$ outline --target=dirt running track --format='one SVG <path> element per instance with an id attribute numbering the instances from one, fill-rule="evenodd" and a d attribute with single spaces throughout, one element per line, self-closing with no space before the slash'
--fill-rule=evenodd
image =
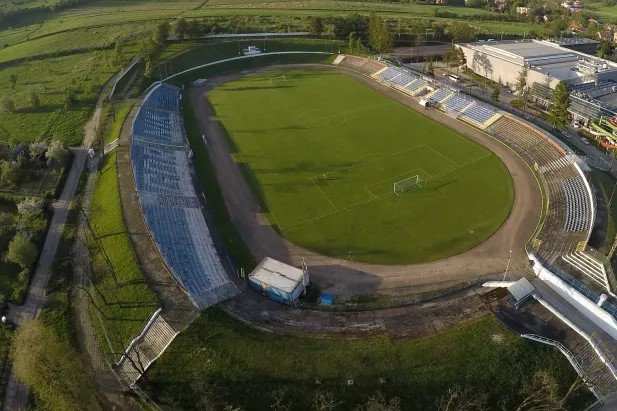
<path id="1" fill-rule="evenodd" d="M 257 259 L 269 256 L 299 267 L 304 259 L 309 267 L 312 278 L 323 290 L 334 294 L 339 302 L 353 295 L 364 295 L 376 293 L 395 295 L 423 292 L 439 289 L 482 277 L 501 277 L 505 271 L 511 249 L 512 257 L 508 272 L 514 275 L 522 275 L 527 258 L 523 247 L 533 234 L 540 218 L 542 198 L 538 182 L 526 163 L 513 151 L 497 140 L 471 127 L 436 110 L 426 110 L 419 105 L 416 100 L 367 77 L 338 67 L 321 65 L 285 65 L 258 69 L 211 79 L 205 87 L 192 89 L 191 97 L 196 114 L 207 140 L 207 149 L 216 171 L 224 199 L 233 223 Z M 487 241 L 461 254 L 429 263 L 393 266 L 361 263 L 324 256 L 298 246 L 280 237 L 261 212 L 258 204 L 240 169 L 231 157 L 231 150 L 205 96 L 210 89 L 251 72 L 293 68 L 340 71 L 352 77 L 433 119 L 451 128 L 486 147 L 499 156 L 508 169 L 514 182 L 515 196 L 512 211 L 503 226 Z"/>

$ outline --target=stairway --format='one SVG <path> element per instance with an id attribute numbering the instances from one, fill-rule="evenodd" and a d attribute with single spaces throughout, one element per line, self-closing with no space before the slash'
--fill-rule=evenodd
<path id="1" fill-rule="evenodd" d="M 583 252 L 573 252 L 562 255 L 563 260 L 567 262 L 579 271 L 599 284 L 604 288 L 608 290 L 609 286 L 605 266 L 601 263 Z"/>
<path id="2" fill-rule="evenodd" d="M 138 337 L 134 339 L 114 369 L 117 374 L 130 386 L 134 384 L 148 368 L 165 350 L 171 343 L 178 334 L 162 317 L 159 310 L 155 313 L 142 332 Z"/>

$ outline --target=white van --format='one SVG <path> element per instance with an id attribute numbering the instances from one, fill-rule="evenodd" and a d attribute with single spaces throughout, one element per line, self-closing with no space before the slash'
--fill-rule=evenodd
<path id="1" fill-rule="evenodd" d="M 458 76 L 453 74 L 448 75 L 449 79 L 455 82 L 460 82 L 461 80 L 462 79 Z"/>

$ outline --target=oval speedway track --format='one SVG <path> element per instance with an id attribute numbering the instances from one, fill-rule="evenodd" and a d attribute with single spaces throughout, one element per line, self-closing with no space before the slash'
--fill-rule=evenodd
<path id="1" fill-rule="evenodd" d="M 203 133 L 207 136 L 209 157 L 216 171 L 222 194 L 232 222 L 257 260 L 269 256 L 299 267 L 305 260 L 313 279 L 323 290 L 335 294 L 338 298 L 379 293 L 392 295 L 425 292 L 444 288 L 482 277 L 503 275 L 512 250 L 512 258 L 508 269 L 511 274 L 522 275 L 527 259 L 524 246 L 534 233 L 541 215 L 542 197 L 538 182 L 528 165 L 512 150 L 494 138 L 443 113 L 433 109 L 426 110 L 419 105 L 416 100 L 361 74 L 338 67 L 314 64 L 296 64 L 292 65 L 271 66 L 213 78 L 204 87 L 191 89 L 190 95 L 196 115 Z M 410 265 L 384 265 L 361 263 L 321 255 L 291 243 L 280 236 L 262 213 L 256 200 L 238 165 L 233 160 L 230 147 L 206 97 L 208 91 L 224 83 L 255 72 L 296 68 L 300 69 L 333 70 L 344 73 L 385 94 L 405 105 L 446 126 L 489 149 L 503 161 L 513 180 L 515 196 L 510 214 L 504 223 L 489 239 L 473 248 L 455 256 L 426 263 Z"/>

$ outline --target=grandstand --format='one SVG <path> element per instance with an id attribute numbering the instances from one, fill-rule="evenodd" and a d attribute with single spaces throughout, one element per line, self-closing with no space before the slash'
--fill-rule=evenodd
<path id="1" fill-rule="evenodd" d="M 591 231 L 594 213 L 592 199 L 588 190 L 587 183 L 570 156 L 566 155 L 565 150 L 546 137 L 544 133 L 510 116 L 503 116 L 488 127 L 489 132 L 509 145 L 522 154 L 525 159 L 538 170 L 541 180 L 544 184 L 546 194 L 549 199 L 544 223 L 536 238 L 539 245 L 538 251 L 551 263 L 560 255 L 576 251 L 580 244 L 587 241 Z"/>
<path id="2" fill-rule="evenodd" d="M 385 68 L 386 66 L 384 63 L 374 60 L 351 56 L 346 55 L 339 59 L 335 60 L 334 64 L 343 67 L 368 75 L 372 75 L 377 72 Z"/>
<path id="3" fill-rule="evenodd" d="M 180 89 L 167 84 L 160 84 L 149 92 L 133 121 L 132 128 L 131 159 L 135 184 L 144 218 L 163 259 L 176 280 L 187 293 L 195 305 L 201 309 L 214 305 L 237 294 L 238 290 L 229 279 L 217 252 L 201 209 L 201 204 L 193 187 L 188 156 L 189 151 L 180 113 Z"/>
<path id="4" fill-rule="evenodd" d="M 423 97 L 427 100 L 431 100 L 437 103 L 441 103 L 453 95 L 455 92 L 451 89 L 447 87 L 441 87 Z"/>

